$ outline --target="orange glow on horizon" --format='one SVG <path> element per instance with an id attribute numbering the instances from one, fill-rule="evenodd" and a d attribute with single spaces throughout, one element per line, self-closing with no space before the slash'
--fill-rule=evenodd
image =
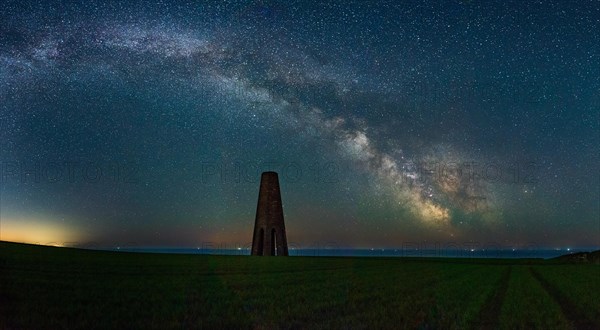
<path id="1" fill-rule="evenodd" d="M 0 240 L 14 242 L 36 244 L 54 246 L 71 246 L 82 240 L 83 236 L 81 233 L 65 224 L 59 223 L 55 220 L 41 220 L 26 218 L 13 218 L 7 219 L 3 217 L 0 226 Z"/>

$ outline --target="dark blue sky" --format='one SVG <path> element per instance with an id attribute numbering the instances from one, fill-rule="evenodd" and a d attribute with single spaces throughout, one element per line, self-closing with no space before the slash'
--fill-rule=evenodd
<path id="1" fill-rule="evenodd" d="M 269 170 L 279 171 L 289 241 L 299 245 L 326 241 L 349 247 L 393 247 L 409 242 L 476 242 L 510 246 L 535 245 L 553 247 L 600 245 L 599 199 L 600 9 L 599 1 L 466 1 L 339 2 L 312 5 L 300 2 L 184 2 L 156 3 L 3 1 L 0 5 L 0 240 L 63 244 L 195 246 L 208 242 L 247 244 L 251 239 L 260 173 Z"/>

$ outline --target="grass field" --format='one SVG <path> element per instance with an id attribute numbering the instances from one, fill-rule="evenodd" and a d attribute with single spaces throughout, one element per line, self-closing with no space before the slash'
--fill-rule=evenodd
<path id="1" fill-rule="evenodd" d="M 529 328 L 558 329 L 584 328 L 600 329 L 600 266 L 591 264 L 564 264 L 540 260 L 399 258 L 258 257 L 120 253 L 48 247 L 0 242 L 0 328 L 252 328 L 382 328 L 435 329 L 492 328 L 508 329 Z"/>

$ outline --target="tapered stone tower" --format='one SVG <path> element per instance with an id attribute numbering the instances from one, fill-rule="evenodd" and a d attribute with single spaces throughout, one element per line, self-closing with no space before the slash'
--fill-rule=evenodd
<path id="1" fill-rule="evenodd" d="M 252 246 L 252 255 L 263 256 L 288 256 L 288 250 L 280 191 L 277 172 L 264 172 L 261 176 L 261 181 L 255 223 Z"/>

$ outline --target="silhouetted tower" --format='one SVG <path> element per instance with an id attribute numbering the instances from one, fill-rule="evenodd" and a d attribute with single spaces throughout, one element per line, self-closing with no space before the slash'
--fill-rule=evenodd
<path id="1" fill-rule="evenodd" d="M 277 172 L 264 172 L 261 176 L 261 181 L 257 208 L 253 238 L 252 249 L 252 255 L 265 256 L 288 256 L 288 250 L 280 191 Z"/>

